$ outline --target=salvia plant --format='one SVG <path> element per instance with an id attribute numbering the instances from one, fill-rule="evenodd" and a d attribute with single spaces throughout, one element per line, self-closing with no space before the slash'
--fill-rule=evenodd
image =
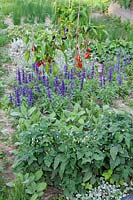
<path id="1" fill-rule="evenodd" d="M 14 106 L 20 107 L 24 103 L 30 106 L 34 105 L 39 98 L 40 95 L 46 97 L 49 102 L 52 102 L 55 96 L 57 96 L 73 99 L 78 92 L 78 94 L 82 91 L 87 89 L 87 87 L 89 91 L 90 84 L 92 80 L 95 80 L 98 90 L 100 89 L 102 90 L 107 88 L 110 84 L 115 83 L 116 85 L 121 87 L 126 79 L 125 68 L 128 65 L 132 62 L 133 56 L 123 54 L 120 50 L 120 52 L 112 65 L 107 66 L 103 63 L 98 67 L 94 60 L 88 67 L 70 67 L 67 65 L 64 66 L 62 70 L 55 71 L 54 63 L 47 64 L 47 63 L 43 61 L 39 61 L 34 63 L 31 71 L 26 71 L 28 70 L 18 68 L 16 76 L 17 81 L 12 94 L 10 94 L 10 103 Z"/>

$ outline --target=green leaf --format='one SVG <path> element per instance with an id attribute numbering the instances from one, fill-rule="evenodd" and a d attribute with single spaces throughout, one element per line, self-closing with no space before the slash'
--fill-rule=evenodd
<path id="1" fill-rule="evenodd" d="M 115 161 L 118 151 L 118 147 L 116 146 L 112 146 L 110 149 L 110 154 L 113 160 Z"/>
<path id="2" fill-rule="evenodd" d="M 110 168 L 109 170 L 103 173 L 102 176 L 106 179 L 104 180 L 109 180 L 111 177 L 113 172 Z"/>
<path id="3" fill-rule="evenodd" d="M 35 181 L 37 181 L 42 177 L 43 173 L 43 171 L 42 170 L 38 170 L 35 174 Z"/>
<path id="4" fill-rule="evenodd" d="M 91 158 L 87 157 L 89 158 L 84 158 L 82 159 L 82 163 L 80 164 L 86 164 L 87 162 L 87 164 L 90 163 L 91 163 Z"/>
<path id="5" fill-rule="evenodd" d="M 26 107 L 25 106 L 21 106 L 21 112 L 24 117 L 25 119 L 26 117 L 28 112 L 27 111 Z"/>
<path id="6" fill-rule="evenodd" d="M 83 182 L 87 182 L 92 176 L 92 172 L 91 171 L 87 171 L 84 176 L 83 178 Z"/>
<path id="7" fill-rule="evenodd" d="M 60 168 L 59 173 L 61 180 L 63 177 L 63 176 L 67 163 L 68 162 L 62 162 Z"/>
<path id="8" fill-rule="evenodd" d="M 47 183 L 46 182 L 42 182 L 41 184 L 40 182 L 37 186 L 37 191 L 40 192 L 46 189 L 47 185 Z"/>
<path id="9" fill-rule="evenodd" d="M 126 134 L 125 141 L 125 142 L 128 148 L 130 148 L 130 134 L 129 136 L 127 135 Z"/>
<path id="10" fill-rule="evenodd" d="M 51 165 L 53 161 L 53 157 L 46 157 L 44 161 L 44 162 L 48 168 L 49 166 L 50 168 L 50 164 Z"/>
<path id="11" fill-rule="evenodd" d="M 30 199 L 31 200 L 36 200 L 38 198 L 38 194 L 34 194 Z"/>
<path id="12" fill-rule="evenodd" d="M 26 51 L 25 53 L 25 57 L 26 61 L 28 61 L 30 57 L 30 51 Z"/>
<path id="13" fill-rule="evenodd" d="M 15 185 L 16 184 L 12 181 L 5 184 L 9 187 L 14 187 Z"/>
<path id="14" fill-rule="evenodd" d="M 33 194 L 33 192 L 31 188 L 27 188 L 29 189 L 26 189 L 26 193 L 29 194 Z"/>
<path id="15" fill-rule="evenodd" d="M 31 107 L 33 108 L 29 109 L 28 114 L 30 117 L 32 114 L 36 109 L 36 107 Z"/>
<path id="16" fill-rule="evenodd" d="M 93 159 L 99 161 L 99 160 L 103 160 L 104 158 L 104 156 L 99 154 L 94 153 L 96 154 L 93 155 Z"/>
<path id="17" fill-rule="evenodd" d="M 21 117 L 21 113 L 17 112 L 11 112 L 10 116 L 11 115 L 13 117 Z"/>
<path id="18" fill-rule="evenodd" d="M 84 119 L 80 118 L 82 119 L 80 119 L 77 121 L 81 124 L 84 124 Z"/>
<path id="19" fill-rule="evenodd" d="M 54 171 L 56 169 L 61 161 L 61 159 L 60 155 L 58 155 L 55 157 L 54 164 Z"/>

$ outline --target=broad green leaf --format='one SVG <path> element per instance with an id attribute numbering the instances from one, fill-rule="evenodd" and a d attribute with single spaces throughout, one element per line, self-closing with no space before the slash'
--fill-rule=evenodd
<path id="1" fill-rule="evenodd" d="M 91 159 L 89 157 L 87 158 L 83 158 L 82 160 L 82 164 L 91 163 Z"/>
<path id="2" fill-rule="evenodd" d="M 63 176 L 67 163 L 68 162 L 62 162 L 60 168 L 59 173 L 61 180 L 63 177 Z"/>
<path id="3" fill-rule="evenodd" d="M 109 170 L 105 172 L 101 175 L 106 179 L 104 180 L 109 180 L 111 178 L 113 171 L 111 170 Z"/>
<path id="4" fill-rule="evenodd" d="M 82 119 L 80 119 L 77 121 L 81 124 L 84 124 L 84 119 L 80 118 Z"/>
<path id="5" fill-rule="evenodd" d="M 30 51 L 26 51 L 25 53 L 25 57 L 26 61 L 28 61 L 30 57 Z"/>
<path id="6" fill-rule="evenodd" d="M 85 189 L 88 190 L 92 190 L 92 185 L 88 183 L 85 184 Z"/>
<path id="7" fill-rule="evenodd" d="M 62 156 L 58 155 L 55 157 L 54 164 L 54 171 L 56 169 L 61 161 L 61 157 Z"/>
<path id="8" fill-rule="evenodd" d="M 110 149 L 110 154 L 113 160 L 115 161 L 118 151 L 118 147 L 116 146 L 112 146 Z"/>
<path id="9" fill-rule="evenodd" d="M 127 135 L 125 138 L 125 142 L 128 148 L 130 148 L 130 135 Z"/>
<path id="10" fill-rule="evenodd" d="M 16 184 L 12 181 L 5 184 L 9 187 L 14 187 L 15 185 Z"/>
<path id="11" fill-rule="evenodd" d="M 33 194 L 33 192 L 31 188 L 27 188 L 29 189 L 26 189 L 26 193 L 29 194 Z"/>
<path id="12" fill-rule="evenodd" d="M 45 193 L 43 192 L 39 192 L 38 195 L 40 197 Z"/>
<path id="13" fill-rule="evenodd" d="M 36 200 L 38 198 L 38 194 L 34 194 L 30 199 L 31 200 Z"/>
<path id="14" fill-rule="evenodd" d="M 104 156 L 99 154 L 94 153 L 96 154 L 93 155 L 93 159 L 99 161 L 99 160 L 103 160 L 104 158 Z"/>
<path id="15" fill-rule="evenodd" d="M 43 171 L 42 170 L 38 170 L 35 174 L 35 181 L 37 181 L 42 177 L 43 173 Z"/>
<path id="16" fill-rule="evenodd" d="M 87 171 L 84 176 L 83 178 L 83 182 L 87 182 L 92 176 L 92 172 L 91 171 Z"/>
<path id="17" fill-rule="evenodd" d="M 40 192 L 46 189 L 47 185 L 47 183 L 46 182 L 42 182 L 41 184 L 40 182 L 37 186 L 37 191 Z"/>
<path id="18" fill-rule="evenodd" d="M 44 163 L 45 163 L 47 167 L 51 167 L 50 166 L 53 161 L 53 157 L 46 157 L 45 161 L 44 159 Z"/>
<path id="19" fill-rule="evenodd" d="M 82 158 L 84 156 L 84 152 L 78 151 L 77 154 L 77 158 L 78 160 Z"/>

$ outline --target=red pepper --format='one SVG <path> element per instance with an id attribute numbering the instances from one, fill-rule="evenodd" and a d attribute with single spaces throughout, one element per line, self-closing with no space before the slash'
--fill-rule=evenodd
<path id="1" fill-rule="evenodd" d="M 36 62 L 36 66 L 39 67 L 40 67 L 41 63 L 42 62 Z"/>
<path id="2" fill-rule="evenodd" d="M 78 62 L 77 65 L 78 68 L 82 68 L 83 65 L 82 62 Z"/>
<path id="3" fill-rule="evenodd" d="M 45 66 L 46 66 L 46 62 L 44 61 L 42 61 L 42 65 Z"/>
<path id="4" fill-rule="evenodd" d="M 87 50 L 89 52 L 92 50 L 88 47 Z"/>
<path id="5" fill-rule="evenodd" d="M 35 51 L 35 46 L 32 46 L 32 51 Z"/>
<path id="6" fill-rule="evenodd" d="M 80 55 L 77 55 L 75 58 L 75 60 L 79 62 L 80 60 Z"/>
<path id="7" fill-rule="evenodd" d="M 84 56 L 85 59 L 88 59 L 90 57 L 90 53 L 86 53 Z"/>

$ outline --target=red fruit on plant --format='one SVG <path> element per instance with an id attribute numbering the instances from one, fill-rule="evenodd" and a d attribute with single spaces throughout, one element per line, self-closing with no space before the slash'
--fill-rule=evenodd
<path id="1" fill-rule="evenodd" d="M 84 56 L 85 59 L 88 59 L 90 57 L 90 53 L 86 53 Z"/>
<path id="2" fill-rule="evenodd" d="M 82 68 L 83 65 L 82 62 L 78 62 L 77 65 L 78 68 Z"/>
<path id="3" fill-rule="evenodd" d="M 42 62 L 36 62 L 36 66 L 39 67 L 40 67 L 41 63 Z"/>
<path id="4" fill-rule="evenodd" d="M 77 55 L 75 58 L 75 60 L 79 62 L 80 60 L 80 55 Z"/>
<path id="5" fill-rule="evenodd" d="M 42 61 L 42 65 L 45 66 L 46 66 L 46 62 L 44 61 Z"/>
<path id="6" fill-rule="evenodd" d="M 90 52 L 92 50 L 89 48 L 87 48 L 87 51 Z"/>
<path id="7" fill-rule="evenodd" d="M 32 51 L 35 51 L 35 46 L 32 46 Z"/>

